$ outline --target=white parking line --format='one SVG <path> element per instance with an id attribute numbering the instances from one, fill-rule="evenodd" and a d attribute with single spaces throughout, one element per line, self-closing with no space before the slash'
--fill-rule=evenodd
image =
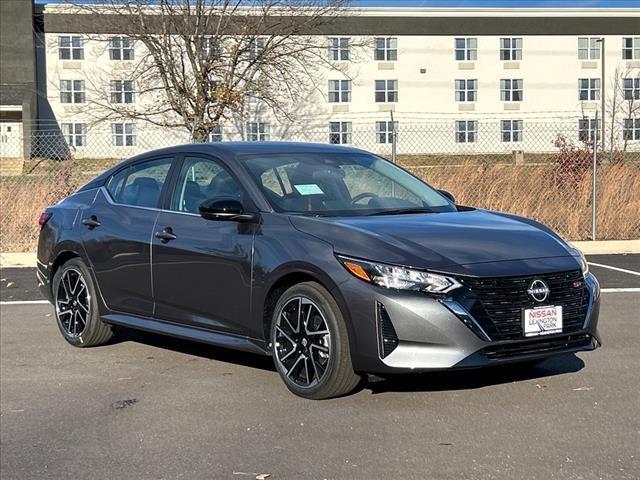
<path id="1" fill-rule="evenodd" d="M 50 304 L 50 302 L 46 300 L 29 300 L 21 301 L 15 300 L 17 301 L 0 301 L 0 305 L 27 305 L 46 304 Z"/>
<path id="2" fill-rule="evenodd" d="M 640 293 L 640 288 L 605 288 L 601 289 L 602 294 L 603 293 Z"/>
<path id="3" fill-rule="evenodd" d="M 629 274 L 633 275 L 640 276 L 640 272 L 625 269 L 617 267 L 601 264 L 590 262 L 588 262 L 588 264 L 594 266 L 604 268 Z"/>

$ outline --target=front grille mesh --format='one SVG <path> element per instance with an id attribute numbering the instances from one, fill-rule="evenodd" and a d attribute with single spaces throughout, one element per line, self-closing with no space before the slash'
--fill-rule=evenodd
<path id="1" fill-rule="evenodd" d="M 592 339 L 590 335 L 586 334 L 579 334 L 566 336 L 550 338 L 539 337 L 534 340 L 514 343 L 498 344 L 481 350 L 480 353 L 491 359 L 503 359 L 534 354 L 562 352 L 571 350 L 587 348 L 592 345 Z"/>
<path id="2" fill-rule="evenodd" d="M 522 321 L 523 309 L 537 307 L 543 305 L 563 306 L 563 333 L 570 333 L 580 330 L 584 324 L 589 302 L 589 293 L 580 270 L 575 271 L 530 276 L 495 278 L 478 278 L 466 277 L 461 280 L 470 290 L 465 299 L 466 307 L 493 341 L 517 340 L 524 338 Z M 549 297 L 542 303 L 535 302 L 526 291 L 534 279 L 541 279 L 548 285 L 550 292 Z"/>

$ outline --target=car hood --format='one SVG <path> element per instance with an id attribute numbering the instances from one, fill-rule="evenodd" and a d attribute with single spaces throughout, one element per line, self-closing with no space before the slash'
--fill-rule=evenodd
<path id="1" fill-rule="evenodd" d="M 450 267 L 492 263 L 494 272 L 500 262 L 510 262 L 506 274 L 513 271 L 514 262 L 522 265 L 519 270 L 527 271 L 526 262 L 541 269 L 550 268 L 568 269 L 579 268 L 579 263 L 573 256 L 577 253 L 557 235 L 546 227 L 534 221 L 512 215 L 482 210 L 442 213 L 356 217 L 314 217 L 292 216 L 291 220 L 295 228 L 332 244 L 336 253 L 365 259 L 420 268 L 473 274 L 481 272 L 476 268 L 454 268 Z M 541 259 L 562 258 L 568 260 L 551 262 L 554 266 L 544 264 Z"/>

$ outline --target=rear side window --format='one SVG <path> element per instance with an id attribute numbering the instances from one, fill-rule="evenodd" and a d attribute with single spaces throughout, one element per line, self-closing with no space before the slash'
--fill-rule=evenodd
<path id="1" fill-rule="evenodd" d="M 148 207 L 152 208 L 157 207 L 162 189 L 168 175 L 172 160 L 171 158 L 167 158 L 135 164 L 119 172 L 112 176 L 108 183 L 107 189 L 115 202 L 128 205 Z"/>

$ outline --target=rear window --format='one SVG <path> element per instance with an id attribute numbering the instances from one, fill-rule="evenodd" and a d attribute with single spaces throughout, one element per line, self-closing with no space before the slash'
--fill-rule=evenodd
<path id="1" fill-rule="evenodd" d="M 107 189 L 115 202 L 128 205 L 154 208 L 157 207 L 161 192 L 169 172 L 172 160 L 170 157 L 165 159 L 153 160 L 133 165 L 118 172 L 112 176 L 107 185 Z"/>

